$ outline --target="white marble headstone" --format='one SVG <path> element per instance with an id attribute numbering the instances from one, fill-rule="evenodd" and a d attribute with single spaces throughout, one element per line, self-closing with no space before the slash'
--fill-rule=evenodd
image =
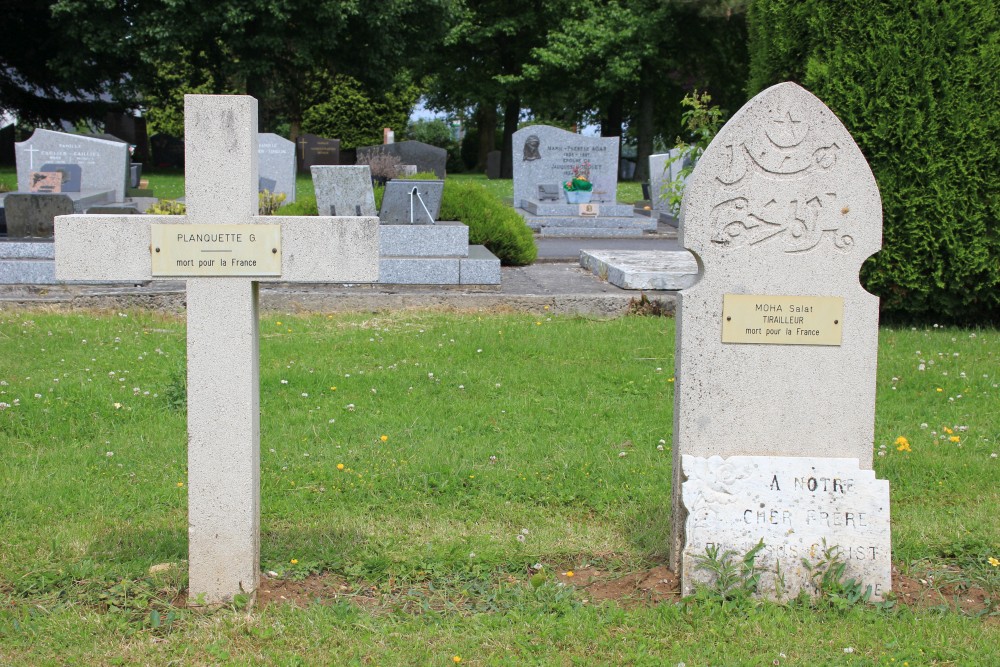
<path id="1" fill-rule="evenodd" d="M 712 584 L 712 573 L 696 566 L 710 544 L 718 547 L 720 553 L 732 551 L 737 562 L 761 540 L 765 544 L 755 560 L 762 573 L 757 591 L 777 599 L 792 599 L 802 590 L 816 593 L 816 574 L 823 572 L 819 566 L 827 551 L 845 564 L 844 579 L 856 579 L 863 589 L 871 586 L 871 599 L 878 600 L 891 588 L 889 482 L 876 479 L 872 470 L 860 470 L 856 459 L 748 456 L 734 456 L 729 458 L 684 456 L 682 462 L 684 477 L 682 492 L 686 512 L 685 543 L 682 555 L 682 594 L 692 594 L 697 583 Z M 806 569 L 803 559 L 814 567 Z"/>
<path id="2" fill-rule="evenodd" d="M 702 274 L 696 285 L 680 293 L 678 306 L 674 443 L 674 530 L 671 562 L 676 565 L 683 544 L 684 508 L 680 501 L 682 457 L 748 456 L 856 459 L 862 470 L 871 469 L 874 432 L 875 379 L 878 337 L 878 300 L 859 285 L 860 265 L 881 247 L 881 201 L 875 179 L 862 153 L 842 123 L 819 99 L 792 82 L 769 88 L 748 102 L 719 132 L 688 179 L 681 213 L 680 242 L 697 256 Z M 737 301 L 747 308 L 736 312 Z"/>

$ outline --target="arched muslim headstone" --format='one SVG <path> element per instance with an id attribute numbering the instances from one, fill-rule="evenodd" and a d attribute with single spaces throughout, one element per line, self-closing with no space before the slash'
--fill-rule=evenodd
<path id="1" fill-rule="evenodd" d="M 872 470 L 875 376 L 878 338 L 878 300 L 859 285 L 861 264 L 881 247 L 881 203 L 878 187 L 866 160 L 845 127 L 821 101 L 794 83 L 772 86 L 751 100 L 726 124 L 699 161 L 686 187 L 679 240 L 699 258 L 700 282 L 680 293 L 678 308 L 675 412 L 672 564 L 679 569 L 685 594 L 711 576 L 697 564 L 710 545 L 742 555 L 763 539 L 757 563 L 766 570 L 760 588 L 780 597 L 812 590 L 802 559 L 818 562 L 824 548 L 837 548 L 848 575 L 871 587 L 875 600 L 890 590 L 889 483 L 876 479 Z"/>

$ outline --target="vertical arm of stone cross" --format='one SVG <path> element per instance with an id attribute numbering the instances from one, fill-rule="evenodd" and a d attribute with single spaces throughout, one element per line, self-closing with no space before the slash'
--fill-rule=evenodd
<path id="1" fill-rule="evenodd" d="M 258 282 L 248 278 L 205 277 L 188 279 L 187 286 L 189 587 L 189 600 L 213 603 L 230 598 L 234 591 L 254 592 L 259 584 L 259 393 Z M 258 189 L 257 102 L 253 97 L 235 96 L 220 105 L 218 96 L 185 96 L 185 192 L 189 224 L 250 223 L 257 210 Z"/>

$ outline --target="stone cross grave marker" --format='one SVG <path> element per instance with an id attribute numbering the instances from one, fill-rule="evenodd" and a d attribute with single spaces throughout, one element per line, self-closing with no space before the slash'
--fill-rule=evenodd
<path id="1" fill-rule="evenodd" d="M 846 128 L 822 102 L 794 83 L 782 83 L 763 92 L 746 104 L 721 130 L 689 177 L 681 214 L 680 241 L 698 257 L 702 268 L 699 282 L 680 293 L 677 320 L 672 565 L 680 574 L 684 594 L 709 575 L 696 566 L 709 545 L 736 552 L 739 559 L 762 538 L 765 545 L 756 562 L 767 571 L 760 587 L 778 597 L 793 596 L 801 589 L 812 591 L 802 557 L 816 563 L 825 548 L 837 547 L 850 576 L 872 587 L 873 600 L 890 590 L 889 513 L 888 482 L 875 479 L 872 466 L 879 301 L 859 284 L 860 265 L 881 247 L 881 201 L 874 175 Z"/>
<path id="2" fill-rule="evenodd" d="M 187 278 L 189 599 L 212 604 L 256 591 L 259 581 L 259 439 L 258 300 L 260 281 L 305 282 L 375 282 L 378 276 L 378 217 L 258 217 L 257 101 L 250 96 L 185 96 L 185 189 L 187 208 L 186 216 L 63 216 L 56 219 L 56 272 L 59 280 L 132 281 Z"/>

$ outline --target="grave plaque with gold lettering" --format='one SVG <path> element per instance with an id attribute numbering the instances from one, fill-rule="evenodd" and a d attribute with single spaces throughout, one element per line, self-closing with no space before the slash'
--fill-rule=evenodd
<path id="1" fill-rule="evenodd" d="M 151 226 L 151 271 L 153 277 L 191 276 L 224 277 L 281 276 L 281 238 L 280 225 L 274 224 L 246 225 L 230 224 L 167 224 Z"/>
<path id="2" fill-rule="evenodd" d="M 839 346 L 842 340 L 844 301 L 842 297 L 753 295 L 741 294 L 723 294 L 722 343 L 753 343 L 791 345 L 818 345 Z"/>

